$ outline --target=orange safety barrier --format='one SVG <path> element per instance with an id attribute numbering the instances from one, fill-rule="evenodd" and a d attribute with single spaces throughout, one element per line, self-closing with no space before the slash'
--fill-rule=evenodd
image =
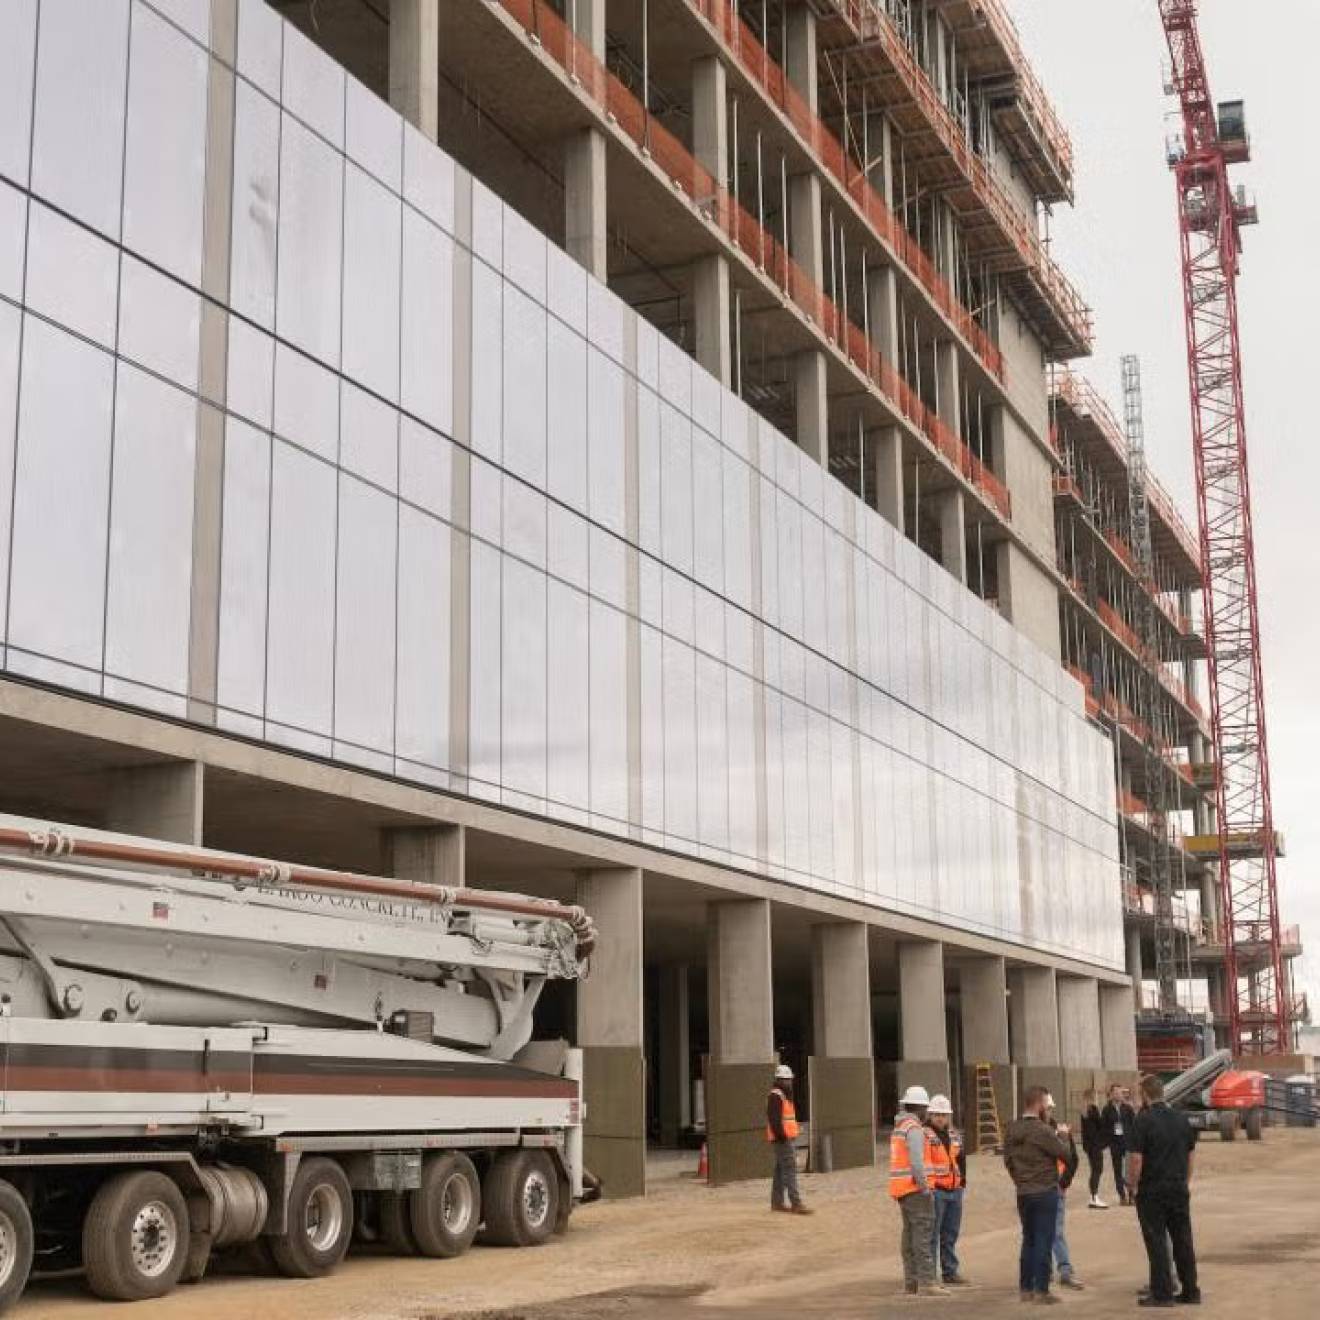
<path id="1" fill-rule="evenodd" d="M 888 245 L 972 347 L 978 358 L 994 376 L 1003 381 L 1006 372 L 1001 352 L 884 199 L 870 183 L 862 167 L 810 107 L 744 21 L 729 6 L 726 0 L 688 0 L 688 4 L 707 21 L 744 73 L 762 88 L 769 100 L 783 112 L 825 171 L 837 180 L 859 208 L 880 240 Z"/>
<path id="2" fill-rule="evenodd" d="M 923 434 L 934 449 L 975 486 L 1006 520 L 1012 516 L 1009 491 L 972 451 L 923 403 L 918 394 L 857 327 L 770 234 L 690 152 L 670 131 L 655 121 L 633 94 L 581 42 L 547 0 L 497 0 L 551 59 L 575 80 L 628 138 L 649 154 L 655 164 L 726 236 L 757 264 L 778 287 Z"/>

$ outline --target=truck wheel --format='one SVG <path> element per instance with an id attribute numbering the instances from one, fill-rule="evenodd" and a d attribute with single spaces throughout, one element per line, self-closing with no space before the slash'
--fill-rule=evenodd
<path id="1" fill-rule="evenodd" d="M 34 1245 L 33 1225 L 27 1204 L 14 1186 L 6 1181 L 0 1180 L 0 1312 L 7 1310 L 15 1303 L 25 1287 L 33 1259 Z"/>
<path id="2" fill-rule="evenodd" d="M 270 1251 L 277 1269 L 286 1277 L 311 1278 L 327 1274 L 341 1261 L 349 1246 L 353 1228 L 353 1199 L 348 1179 L 337 1161 L 324 1156 L 304 1158 L 298 1169 L 289 1194 L 286 1232 L 269 1238 Z"/>
<path id="3" fill-rule="evenodd" d="M 1251 1141 L 1260 1141 L 1263 1136 L 1263 1121 L 1264 1117 L 1263 1110 L 1257 1107 L 1246 1110 L 1245 1118 L 1245 1128 L 1247 1139 Z"/>
<path id="4" fill-rule="evenodd" d="M 481 1221 L 481 1187 L 475 1168 L 466 1156 L 458 1152 L 443 1152 L 428 1157 L 423 1164 L 420 1186 L 408 1194 L 409 1221 L 418 1252 L 427 1257 L 448 1258 L 463 1254 L 471 1244 Z"/>
<path id="5" fill-rule="evenodd" d="M 88 1286 L 98 1296 L 107 1300 L 130 1301 L 161 1297 L 169 1292 L 178 1281 L 186 1262 L 190 1237 L 189 1215 L 184 1197 L 175 1183 L 165 1174 L 152 1170 L 130 1170 L 114 1175 L 101 1185 L 90 1203 L 83 1225 L 82 1248 Z"/>
<path id="6" fill-rule="evenodd" d="M 408 1193 L 379 1193 L 378 1212 L 381 1240 L 393 1256 L 412 1256 L 417 1254 L 418 1249 L 409 1220 Z"/>
<path id="7" fill-rule="evenodd" d="M 559 1186 L 555 1171 L 548 1156 L 542 1150 L 503 1151 L 491 1165 L 483 1184 L 483 1201 L 485 1209 L 485 1230 L 482 1241 L 501 1246 L 533 1246 L 545 1242 L 554 1231 L 558 1215 Z"/>
<path id="8" fill-rule="evenodd" d="M 1237 1129 L 1237 1113 L 1233 1110 L 1222 1110 L 1219 1115 L 1219 1128 L 1221 1140 L 1231 1142 L 1235 1140 Z"/>

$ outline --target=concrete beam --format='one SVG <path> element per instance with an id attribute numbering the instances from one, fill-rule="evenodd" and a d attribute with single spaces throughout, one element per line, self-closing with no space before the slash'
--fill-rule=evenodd
<path id="1" fill-rule="evenodd" d="M 961 965 L 958 972 L 959 980 L 963 1060 L 969 1065 L 984 1064 L 1009 1064 L 1011 1060 L 1008 1011 L 1006 960 L 999 958 L 983 958 Z"/>
<path id="2" fill-rule="evenodd" d="M 828 427 L 827 366 L 823 351 L 811 349 L 799 353 L 794 360 L 795 406 L 796 410 L 795 433 L 796 443 L 828 470 L 829 456 Z"/>
<path id="3" fill-rule="evenodd" d="M 1102 1043 L 1103 1067 L 1110 1071 L 1135 1071 L 1137 1067 L 1135 1024 L 1131 996 L 1123 986 L 1100 985 L 1099 990 L 1099 1009 Z"/>
<path id="4" fill-rule="evenodd" d="M 1096 979 L 1061 975 L 1055 979 L 1059 1026 L 1060 1062 L 1065 1069 L 1104 1068 L 1104 1059 L 1098 986 Z"/>
<path id="5" fill-rule="evenodd" d="M 171 843 L 200 846 L 203 842 L 204 767 L 199 761 L 189 761 L 134 767 L 112 771 L 105 826 L 111 830 Z"/>
<path id="6" fill-rule="evenodd" d="M 568 253 L 594 277 L 604 282 L 608 275 L 606 142 L 602 133 L 591 127 L 574 132 L 565 142 L 564 184 L 565 190 L 565 246 Z"/>
<path id="7" fill-rule="evenodd" d="M 385 834 L 386 865 L 388 872 L 395 877 L 416 882 L 457 888 L 466 885 L 466 831 L 462 825 L 389 830 Z"/>
<path id="8" fill-rule="evenodd" d="M 873 433 L 867 440 L 872 457 L 877 511 L 901 533 L 905 532 L 905 501 L 902 433 L 898 427 L 888 427 Z"/>
<path id="9" fill-rule="evenodd" d="M 440 0 L 390 0 L 389 27 L 389 103 L 399 114 L 433 142 L 438 140 L 439 39 Z"/>
<path id="10" fill-rule="evenodd" d="M 966 527 L 964 494 L 961 488 L 955 487 L 938 496 L 938 516 L 941 539 L 941 563 L 946 570 L 966 586 L 968 580 Z"/>
<path id="11" fill-rule="evenodd" d="M 677 1147 L 682 1133 L 691 1125 L 690 1010 L 690 987 L 689 966 L 682 964 L 663 967 L 659 975 L 658 1025 L 659 1029 L 659 1057 L 656 1068 L 657 1102 L 661 1144 L 668 1147 Z"/>
<path id="12" fill-rule="evenodd" d="M 1033 966 L 1014 969 L 1009 978 L 1014 1061 L 1022 1065 L 1058 1069 L 1061 1063 L 1056 976 L 1054 968 Z"/>
<path id="13" fill-rule="evenodd" d="M 818 112 L 819 102 L 817 21 L 815 13 L 806 3 L 795 0 L 787 9 L 785 16 L 785 69 L 789 81 L 804 98 L 813 114 Z"/>
<path id="14" fill-rule="evenodd" d="M 584 1159 L 615 1197 L 644 1195 L 646 1155 L 645 1072 L 643 1049 L 643 872 L 632 867 L 580 873 L 577 886 L 577 901 L 594 918 L 600 937 L 588 979 L 577 982 L 577 1044 L 584 1050 L 584 1087 L 590 1099 L 584 1129 Z"/>

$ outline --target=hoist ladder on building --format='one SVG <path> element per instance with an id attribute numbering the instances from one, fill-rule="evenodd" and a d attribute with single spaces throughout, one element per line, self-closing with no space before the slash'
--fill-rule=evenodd
<path id="1" fill-rule="evenodd" d="M 976 1088 L 976 1127 L 977 1135 L 976 1150 L 981 1151 L 999 1152 L 1003 1144 L 1002 1131 L 990 1064 L 980 1063 L 975 1065 Z"/>

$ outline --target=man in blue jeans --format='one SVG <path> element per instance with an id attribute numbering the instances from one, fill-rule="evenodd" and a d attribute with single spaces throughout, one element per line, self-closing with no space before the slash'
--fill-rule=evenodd
<path id="1" fill-rule="evenodd" d="M 928 1171 L 934 1190 L 933 1255 L 941 1281 L 945 1287 L 965 1287 L 970 1282 L 962 1272 L 957 1254 L 966 1181 L 966 1162 L 962 1137 L 952 1126 L 952 1104 L 946 1095 L 938 1094 L 931 1098 L 927 1113 L 929 1135 L 930 1167 Z"/>
<path id="2" fill-rule="evenodd" d="M 1051 1259 L 1058 1217 L 1060 1165 L 1068 1159 L 1068 1126 L 1051 1129 L 1044 1119 L 1053 1102 L 1046 1087 L 1029 1086 L 1024 1095 L 1023 1116 L 1010 1123 L 1005 1135 L 1004 1162 L 1017 1190 L 1017 1201 L 1022 1230 L 1019 1279 L 1022 1301 L 1057 1305 L 1060 1299 L 1050 1291 Z"/>

